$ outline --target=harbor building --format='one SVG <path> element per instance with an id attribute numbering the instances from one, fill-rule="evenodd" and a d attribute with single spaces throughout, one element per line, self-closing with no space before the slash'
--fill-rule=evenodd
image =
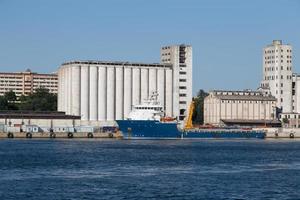
<path id="1" fill-rule="evenodd" d="M 217 126 L 228 125 L 266 125 L 264 124 L 273 125 L 279 124 L 281 123 L 274 119 L 274 115 L 276 108 L 276 98 L 273 96 L 264 93 L 260 91 L 253 91 L 249 90 L 241 91 L 231 91 L 216 90 L 209 92 L 209 95 L 205 98 L 204 103 L 204 123 L 213 125 Z"/>
<path id="2" fill-rule="evenodd" d="M 127 118 L 133 106 L 139 104 L 150 96 L 151 92 L 157 92 L 159 102 L 164 108 L 166 116 L 176 117 L 182 121 L 187 114 L 187 109 L 192 98 L 192 47 L 187 45 L 177 45 L 173 46 L 161 47 L 161 63 L 146 63 L 94 61 L 71 61 L 62 64 L 58 71 L 58 111 L 62 111 L 69 115 L 80 115 L 82 120 L 87 120 L 110 121 Z"/>
<path id="3" fill-rule="evenodd" d="M 295 113 L 293 112 L 291 113 L 283 113 L 279 115 L 280 119 L 282 123 L 282 126 L 286 128 L 300 128 L 300 115 L 299 113 Z"/>
<path id="4" fill-rule="evenodd" d="M 273 40 L 273 43 L 267 46 L 263 50 L 263 79 L 261 83 L 261 87 L 262 89 L 270 91 L 271 94 L 276 97 L 277 101 L 276 105 L 284 112 L 292 112 L 295 110 L 295 106 L 293 105 L 292 90 L 292 81 L 293 77 L 292 68 L 292 46 L 287 44 L 283 44 L 281 40 Z"/>
<path id="5" fill-rule="evenodd" d="M 293 111 L 291 112 L 296 113 L 300 113 L 300 74 L 293 73 L 292 78 L 292 89 L 291 87 L 292 94 L 292 105 Z"/>
<path id="6" fill-rule="evenodd" d="M 33 92 L 38 88 L 42 88 L 41 87 L 49 89 L 50 94 L 51 93 L 55 93 L 56 95 L 58 88 L 58 79 L 57 74 L 53 73 L 54 74 L 43 74 L 32 72 L 28 69 L 24 72 L 16 72 L 12 73 L 2 72 L 0 74 L 0 95 L 4 95 L 5 93 L 6 92 L 11 91 L 15 92 L 16 96 L 27 95 Z"/>
<path id="7" fill-rule="evenodd" d="M 173 80 L 173 105 L 174 109 L 173 114 L 174 117 L 179 117 L 179 120 L 184 120 L 189 107 L 189 103 L 191 102 L 192 98 L 192 47 L 185 45 L 178 45 L 174 46 L 167 46 L 161 48 L 161 63 L 172 64 Z"/>

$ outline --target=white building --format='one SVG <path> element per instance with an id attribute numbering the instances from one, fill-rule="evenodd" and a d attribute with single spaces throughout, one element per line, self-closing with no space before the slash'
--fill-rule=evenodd
<path id="1" fill-rule="evenodd" d="M 292 101 L 293 113 L 300 113 L 300 74 L 295 74 L 295 72 L 292 76 L 292 89 L 291 87 L 292 95 Z"/>
<path id="2" fill-rule="evenodd" d="M 277 107 L 281 108 L 283 112 L 291 112 L 295 110 L 295 106 L 293 106 L 292 89 L 292 45 L 284 45 L 281 40 L 274 40 L 272 44 L 267 46 L 263 50 L 263 79 L 261 83 L 261 88 L 265 90 L 269 90 L 271 94 L 277 98 Z"/>
<path id="3" fill-rule="evenodd" d="M 173 104 L 174 110 L 173 117 L 179 116 L 179 120 L 183 120 L 187 113 L 189 106 L 190 101 L 191 103 L 192 97 L 192 47 L 185 45 L 177 45 L 175 46 L 169 46 L 161 48 L 161 63 L 167 63 L 172 64 L 173 76 Z"/>
<path id="4" fill-rule="evenodd" d="M 66 112 L 66 114 L 81 116 L 81 120 L 87 120 L 110 121 L 127 118 L 129 113 L 134 105 L 140 104 L 145 98 L 146 100 L 151 92 L 157 91 L 159 95 L 159 101 L 163 106 L 167 116 L 177 117 L 181 119 L 187 114 L 186 111 L 192 97 L 192 50 L 190 46 L 181 45 L 177 46 L 163 47 L 161 51 L 161 56 L 162 64 L 150 64 L 140 63 L 118 62 L 88 61 L 75 61 L 63 63 L 58 72 L 59 81 L 58 86 L 58 110 Z"/>
<path id="5" fill-rule="evenodd" d="M 204 101 L 204 123 L 207 124 L 217 125 L 218 126 L 224 124 L 224 122 L 247 122 L 250 124 L 253 122 L 259 124 L 259 121 L 264 122 L 267 120 L 273 120 L 276 106 L 276 98 L 272 96 L 264 94 L 263 92 L 255 91 L 226 91 L 214 90 L 216 91 L 211 91 Z"/>
<path id="6" fill-rule="evenodd" d="M 299 113 L 295 113 L 293 112 L 291 113 L 283 113 L 279 115 L 279 117 L 282 123 L 283 127 L 290 128 L 300 128 L 300 115 Z"/>
<path id="7" fill-rule="evenodd" d="M 0 95 L 4 95 L 5 93 L 6 92 L 11 91 L 15 92 L 16 96 L 27 95 L 33 92 L 38 88 L 42 88 L 41 87 L 49 89 L 50 94 L 51 93 L 57 93 L 57 91 L 58 79 L 57 74 L 41 74 L 32 72 L 29 70 L 24 71 L 26 72 L 16 72 L 12 73 L 2 72 L 0 74 Z"/>

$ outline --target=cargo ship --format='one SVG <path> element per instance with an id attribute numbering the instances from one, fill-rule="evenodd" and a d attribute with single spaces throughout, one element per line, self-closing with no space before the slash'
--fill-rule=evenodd
<path id="1" fill-rule="evenodd" d="M 266 134 L 264 130 L 257 130 L 237 128 L 216 128 L 206 129 L 194 128 L 192 124 L 192 115 L 194 107 L 194 101 L 190 104 L 189 114 L 187 118 L 186 123 L 183 128 L 180 128 L 181 124 L 175 119 L 168 117 L 164 117 L 164 113 L 163 108 L 157 100 L 158 93 L 153 93 L 150 97 L 141 104 L 133 106 L 133 109 L 130 113 L 128 119 L 122 120 L 116 120 L 116 121 L 124 139 L 145 139 L 149 138 L 156 139 L 191 138 L 253 138 L 264 139 Z"/>

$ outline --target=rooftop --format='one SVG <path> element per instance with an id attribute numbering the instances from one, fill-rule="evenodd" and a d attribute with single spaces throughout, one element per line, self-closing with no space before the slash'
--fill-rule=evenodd
<path id="1" fill-rule="evenodd" d="M 157 67 L 170 67 L 173 65 L 171 64 L 152 63 L 143 63 L 120 61 L 102 61 L 88 60 L 84 61 L 78 60 L 74 60 L 76 61 L 71 61 L 63 63 L 62 66 L 74 64 L 78 64 L 95 65 L 108 65 L 117 66 L 132 66 Z"/>
<path id="2" fill-rule="evenodd" d="M 82 118 L 80 116 L 66 115 L 65 112 L 43 112 L 25 111 L 0 111 L 0 118 L 4 118 L 23 119 L 78 119 Z"/>
<path id="3" fill-rule="evenodd" d="M 218 90 L 213 90 L 215 91 L 211 91 L 211 93 L 218 98 L 222 99 L 223 100 L 243 100 L 262 101 L 276 101 L 276 98 L 273 96 L 269 95 L 265 95 L 260 91 L 245 90 L 239 91 Z"/>
<path id="4" fill-rule="evenodd" d="M 48 73 L 50 74 L 43 73 L 31 72 L 31 71 L 27 69 L 26 71 L 22 72 L 0 72 L 0 75 L 27 75 L 25 74 L 29 75 L 31 74 L 36 75 L 51 76 L 57 76 L 57 74 L 55 73 Z"/>

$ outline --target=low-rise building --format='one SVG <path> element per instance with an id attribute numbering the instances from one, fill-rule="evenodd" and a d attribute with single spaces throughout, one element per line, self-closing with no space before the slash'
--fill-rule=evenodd
<path id="1" fill-rule="evenodd" d="M 279 115 L 280 119 L 281 123 L 282 121 L 282 126 L 286 128 L 300 128 L 300 113 L 296 113 L 292 112 L 290 113 L 282 113 Z"/>
<path id="2" fill-rule="evenodd" d="M 280 124 L 279 120 L 275 120 L 276 105 L 276 101 L 277 101 L 275 97 L 264 93 L 260 91 L 252 91 L 248 90 L 242 91 L 228 91 L 216 90 L 209 92 L 209 95 L 205 98 L 204 103 L 204 124 L 211 124 L 217 126 L 221 126 L 225 124 L 234 125 L 266 125 L 266 124 L 274 126 Z"/>
<path id="3" fill-rule="evenodd" d="M 27 95 L 33 92 L 38 88 L 42 88 L 41 87 L 49 89 L 49 92 L 52 93 L 57 94 L 58 83 L 58 79 L 57 74 L 53 73 L 54 74 L 41 74 L 33 72 L 32 73 L 29 69 L 24 72 L 16 72 L 12 73 L 2 72 L 0 74 L 0 95 L 4 95 L 6 93 L 4 92 L 12 91 L 16 93 L 16 96 Z"/>

